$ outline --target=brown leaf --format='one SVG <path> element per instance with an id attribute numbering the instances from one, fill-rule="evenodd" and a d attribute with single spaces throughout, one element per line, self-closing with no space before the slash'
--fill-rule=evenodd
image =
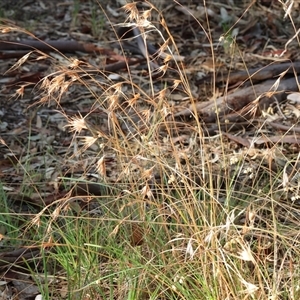
<path id="1" fill-rule="evenodd" d="M 133 247 L 142 245 L 144 241 L 144 234 L 145 236 L 144 228 L 140 225 L 142 224 L 132 223 L 131 226 L 131 232 L 132 230 L 130 242 Z"/>

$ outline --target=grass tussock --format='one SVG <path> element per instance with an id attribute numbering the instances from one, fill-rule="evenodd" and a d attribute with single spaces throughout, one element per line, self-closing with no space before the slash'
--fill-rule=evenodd
<path id="1" fill-rule="evenodd" d="M 253 147 L 249 149 L 237 148 L 221 134 L 208 137 L 197 111 L 191 111 L 194 122 L 174 118 L 178 106 L 171 96 L 177 92 L 186 102 L 195 103 L 195 95 L 189 83 L 190 78 L 177 48 L 176 39 L 169 30 L 162 11 L 147 1 L 148 10 L 139 10 L 136 3 L 129 3 L 123 6 L 129 17 L 123 25 L 138 26 L 145 43 L 150 33 L 156 36 L 160 44 L 161 65 L 159 70 L 153 70 L 153 59 L 149 56 L 146 61 L 148 76 L 142 76 L 136 72 L 119 74 L 116 81 L 111 74 L 96 70 L 92 64 L 60 54 L 60 61 L 51 55 L 34 51 L 18 61 L 14 67 L 19 67 L 31 58 L 51 60 L 52 72 L 40 80 L 34 91 L 40 96 L 35 105 L 54 107 L 64 118 L 64 134 L 72 136 L 67 152 L 59 162 L 62 168 L 57 170 L 55 185 L 73 188 L 68 193 L 26 217 L 9 212 L 5 188 L 1 188 L 2 196 L 0 222 L 2 233 L 10 232 L 10 245 L 33 245 L 41 249 L 41 258 L 28 265 L 44 299 L 62 298 L 73 299 L 299 299 L 299 220 L 299 208 L 289 201 L 297 188 L 295 181 L 287 177 L 286 168 L 276 171 L 271 168 L 271 163 L 279 157 L 295 167 L 295 163 L 278 144 L 269 149 Z M 25 192 L 31 195 L 38 191 L 38 180 L 34 180 L 35 173 L 27 172 L 25 160 L 17 162 L 18 167 L 22 166 L 30 189 Z M 101 191 L 102 195 L 81 195 L 75 184 L 89 184 L 90 180 Z M 204 25 L 197 22 L 211 44 L 210 50 L 214 69 L 218 63 L 208 22 Z M 66 96 L 79 108 L 70 114 Z M 153 72 L 165 73 L 161 80 L 154 79 Z M 207 91 L 206 97 L 213 97 L 219 93 L 215 90 Z M 83 171 L 78 177 L 75 169 L 80 166 Z M 18 89 L 16 98 L 21 97 L 24 89 Z M 4 25 L 1 30 L 17 30 Z M 227 55 L 237 56 L 239 52 L 231 52 Z M 209 9 L 205 7 L 208 19 Z"/>

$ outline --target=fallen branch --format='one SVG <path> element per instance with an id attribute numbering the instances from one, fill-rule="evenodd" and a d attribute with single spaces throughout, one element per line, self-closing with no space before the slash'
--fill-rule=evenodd
<path id="1" fill-rule="evenodd" d="M 40 251 L 39 247 L 35 246 L 31 247 L 25 248 L 19 248 L 15 250 L 0 253 L 0 270 L 4 269 L 8 270 L 9 267 L 12 263 L 14 266 L 21 265 L 25 265 L 29 263 L 29 261 L 31 261 L 36 258 L 39 258 L 40 252 Z"/>
<path id="2" fill-rule="evenodd" d="M 300 133 L 300 127 L 294 126 L 295 125 L 290 126 L 281 124 L 274 122 L 268 122 L 269 125 L 278 130 L 284 131 L 287 132 L 297 134 L 295 133 Z"/>
<path id="3" fill-rule="evenodd" d="M 112 50 L 99 47 L 93 44 L 89 43 L 85 44 L 75 41 L 61 40 L 53 41 L 49 41 L 33 40 L 25 39 L 20 41 L 0 41 L 0 51 L 9 51 L 26 50 L 33 51 L 31 50 L 50 51 L 54 51 L 67 52 L 72 53 L 80 51 L 81 52 L 94 53 L 94 52 L 108 55 L 115 54 Z"/>
<path id="4" fill-rule="evenodd" d="M 293 78 L 285 79 L 286 78 L 281 79 L 275 91 L 274 88 L 276 81 L 274 80 L 269 80 L 263 83 L 249 87 L 241 89 L 231 94 L 220 97 L 213 101 L 209 101 L 205 106 L 201 103 L 192 104 L 187 108 L 175 114 L 175 117 L 187 116 L 194 115 L 201 118 L 206 123 L 214 122 L 218 119 L 221 120 L 225 120 L 227 114 L 238 112 L 244 108 L 255 100 L 259 101 L 273 101 L 272 97 L 276 96 L 278 102 L 282 101 L 285 97 L 286 93 L 292 91 L 299 91 L 298 82 L 300 79 L 300 75 L 297 79 Z"/>
<path id="5" fill-rule="evenodd" d="M 279 75 L 284 72 L 288 74 L 300 73 L 300 62 L 293 62 L 295 63 L 287 62 L 289 63 L 273 64 L 260 68 L 253 68 L 246 71 L 242 71 L 233 73 L 227 78 L 226 79 L 226 83 L 230 85 L 235 84 L 233 83 L 244 81 L 249 79 L 253 82 L 261 81 L 273 78 Z M 224 78 L 222 77 L 218 77 L 216 82 L 220 82 L 224 80 Z"/>
<path id="6" fill-rule="evenodd" d="M 216 83 L 224 82 L 228 85 L 232 85 L 238 83 L 250 80 L 251 82 L 255 82 L 262 81 L 273 78 L 279 75 L 284 72 L 287 74 L 295 74 L 300 73 L 300 62 L 289 62 L 285 63 L 276 63 L 268 65 L 264 67 L 255 68 L 251 68 L 246 71 L 239 71 L 230 73 L 226 78 L 224 75 L 216 77 Z M 210 77 L 206 77 L 197 83 L 201 84 L 210 81 Z"/>
<path id="7" fill-rule="evenodd" d="M 276 135 L 278 136 L 273 136 L 269 137 L 265 136 L 258 138 L 253 138 L 253 140 L 252 142 L 258 145 L 268 143 L 277 144 L 281 143 L 290 144 L 298 144 L 299 146 L 300 140 L 299 142 L 299 137 L 294 135 L 287 135 L 281 136 L 283 135 Z"/>

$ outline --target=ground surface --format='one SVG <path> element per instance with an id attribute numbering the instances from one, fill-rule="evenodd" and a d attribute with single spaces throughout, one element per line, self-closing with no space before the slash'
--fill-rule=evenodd
<path id="1" fill-rule="evenodd" d="M 94 1 L 6 1 L 2 1 L 0 8 L 4 25 L 0 40 L 15 41 L 34 38 L 29 33 L 41 40 L 75 40 L 84 44 L 91 43 L 107 50 L 105 54 L 80 52 L 68 53 L 47 52 L 44 58 L 41 53 L 33 53 L 19 68 L 12 68 L 20 57 L 1 59 L 0 66 L 1 77 L 0 120 L 0 182 L 12 201 L 9 209 L 18 214 L 28 213 L 32 204 L 38 205 L 51 204 L 71 190 L 68 178 L 98 182 L 103 176 L 109 184 L 133 186 L 142 184 L 141 173 L 154 167 L 159 175 L 155 161 L 135 162 L 136 154 L 143 155 L 143 151 L 137 151 L 136 135 L 146 135 L 155 123 L 151 114 L 158 106 L 161 98 L 168 102 L 166 115 L 178 125 L 167 128 L 163 126 L 156 130 L 159 144 L 153 151 L 160 151 L 165 162 L 175 165 L 176 161 L 188 157 L 195 168 L 192 173 L 197 184 L 197 175 L 204 171 L 199 161 L 203 148 L 216 162 L 216 173 L 225 162 L 218 159 L 220 148 L 218 137 L 219 131 L 210 121 L 205 124 L 189 115 L 182 117 L 179 113 L 192 103 L 211 101 L 242 84 L 238 81 L 228 89 L 226 79 L 236 71 L 265 66 L 277 61 L 287 62 L 299 60 L 299 45 L 295 33 L 300 26 L 300 19 L 297 10 L 299 4 L 294 3 L 295 15 L 291 14 L 294 24 L 289 17 L 284 18 L 283 5 L 277 1 L 258 1 L 251 6 L 249 1 L 206 1 L 206 8 L 197 1 L 179 1 L 181 5 L 168 1 L 153 1 L 165 19 L 169 32 L 158 23 L 159 15 L 153 11 L 151 22 L 166 36 L 170 35 L 175 43 L 169 47 L 178 57 L 179 70 L 185 73 L 186 83 L 182 82 L 176 87 L 174 81 L 181 76 L 175 62 L 171 62 L 165 76 L 151 79 L 145 61 L 130 66 L 130 72 L 124 68 L 107 75 L 92 73 L 92 67 L 102 70 L 105 65 L 122 61 L 124 54 L 118 47 L 118 40 L 116 36 L 117 24 L 128 21 L 120 1 L 101 1 L 102 8 Z M 279 165 L 283 169 L 288 161 L 292 161 L 288 175 L 293 177 L 298 160 L 299 144 L 299 98 L 294 101 L 274 100 L 249 118 L 244 118 L 238 127 L 230 126 L 236 122 L 235 118 L 224 130 L 224 151 L 228 158 L 236 156 L 245 158 L 245 169 L 244 178 L 239 178 L 243 185 L 255 178 L 261 178 L 265 168 L 276 172 Z M 125 102 L 140 96 L 139 111 L 132 111 L 121 105 L 116 116 L 127 139 L 125 144 L 120 137 L 117 151 L 114 147 L 103 153 L 103 145 L 110 147 L 105 139 L 86 148 L 87 141 L 74 136 L 69 122 L 81 114 L 92 128 L 96 128 L 103 136 L 112 134 L 107 114 L 103 109 L 109 110 L 114 103 L 114 92 L 122 81 L 122 94 L 116 101 Z M 22 294 L 23 287 L 17 281 L 30 282 L 30 277 L 23 275 L 9 274 L 3 265 L 1 271 L 8 285 L 0 290 L 7 293 L 7 299 L 16 290 L 21 293 L 19 299 L 25 299 L 38 293 L 36 284 Z M 72 77 L 70 59 L 76 59 L 83 61 L 82 69 L 91 71 L 93 78 L 86 77 L 81 83 L 70 84 Z M 48 75 L 49 84 L 56 75 L 69 71 L 54 83 L 56 90 L 49 96 L 40 81 Z M 192 142 L 200 124 L 204 133 L 210 133 L 202 150 Z M 164 43 L 157 32 L 150 30 L 147 40 L 157 48 Z M 22 241 L 11 247 L 4 241 L 0 246 L 0 250 L 6 253 L 22 246 Z M 293 191 L 282 198 L 287 201 L 292 197 L 297 198 L 298 192 Z M 127 51 L 126 56 L 133 58 L 143 56 Z M 260 139 L 253 148 L 248 146 L 255 137 Z M 9 233 L 0 225 L 0 236 L 5 236 Z M 139 7 L 142 12 L 150 7 L 140 2 Z M 127 164 L 131 161 L 126 173 L 120 163 Z M 174 148 L 181 153 L 174 161 Z M 4 52 L 0 51 L 0 55 L 7 53 L 17 55 L 16 51 Z M 289 128 L 295 126 L 295 130 L 287 134 Z M 84 136 L 88 130 L 84 129 L 79 135 Z M 158 58 L 158 64 L 163 66 L 163 60 Z M 283 130 L 274 124 L 287 126 Z M 179 55 L 184 57 L 184 63 L 180 62 Z M 122 153 L 122 162 L 117 156 Z M 274 123 L 272 128 L 266 121 Z M 283 135 L 290 137 L 282 140 Z M 158 114 L 156 118 L 165 118 Z M 13 29 L 16 25 L 20 30 Z"/>

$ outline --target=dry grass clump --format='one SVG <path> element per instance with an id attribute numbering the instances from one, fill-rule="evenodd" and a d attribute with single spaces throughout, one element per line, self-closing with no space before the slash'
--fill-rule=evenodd
<path id="1" fill-rule="evenodd" d="M 43 271 L 54 277 L 58 275 L 68 281 L 68 294 L 85 299 L 298 299 L 299 266 L 298 207 L 289 203 L 292 188 L 296 188 L 295 181 L 286 178 L 286 173 L 272 170 L 268 163 L 280 149 L 238 149 L 222 135 L 206 136 L 205 129 L 196 111 L 191 111 L 194 121 L 175 119 L 174 114 L 179 108 L 172 96 L 179 95 L 191 104 L 195 101 L 193 92 L 176 44 L 161 11 L 147 1 L 148 10 L 139 10 L 136 3 L 125 4 L 124 8 L 129 17 L 124 25 L 137 26 L 146 44 L 148 34 L 155 34 L 159 39 L 161 47 L 160 71 L 166 75 L 159 80 L 152 78 L 154 59 L 149 55 L 146 60 L 147 71 L 118 74 L 117 80 L 110 74 L 95 69 L 85 61 L 66 57 L 60 62 L 52 58 L 53 72 L 43 78 L 36 89 L 40 95 L 39 105 L 55 106 L 65 118 L 65 133 L 74 135 L 64 158 L 69 178 L 61 171 L 57 181 L 67 186 L 91 182 L 105 188 L 100 196 L 80 195 L 70 192 L 66 197 L 51 203 L 39 212 L 27 227 L 39 232 L 37 243 L 46 249 L 50 245 L 52 251 L 44 252 Z M 79 176 L 72 172 L 72 165 L 82 165 L 85 171 Z M 69 101 L 78 106 L 78 113 L 68 114 Z M 82 203 L 95 205 L 96 209 L 87 208 Z M 204 32 L 212 43 L 212 39 L 208 30 Z M 17 66 L 26 61 L 29 55 L 18 62 Z M 214 46 L 210 49 L 214 60 Z M 141 76 L 142 72 L 147 72 L 147 76 Z M 49 293 L 42 284 L 45 294 Z"/>

